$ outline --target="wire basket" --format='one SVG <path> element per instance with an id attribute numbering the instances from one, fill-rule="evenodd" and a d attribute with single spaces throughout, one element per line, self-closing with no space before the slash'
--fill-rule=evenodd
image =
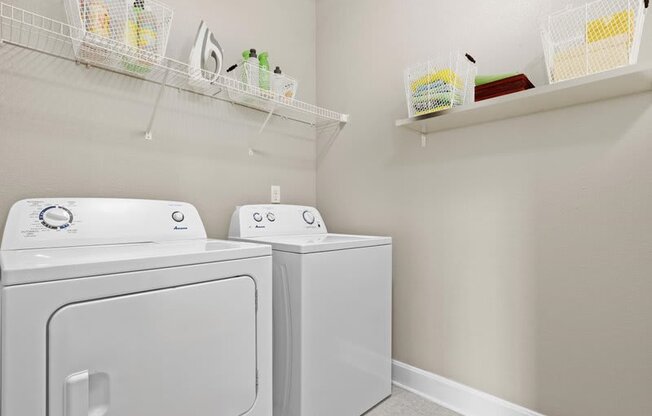
<path id="1" fill-rule="evenodd" d="M 126 72 L 143 75 L 151 71 L 151 65 L 160 63 L 166 51 L 173 14 L 172 9 L 160 2 L 152 0 L 65 0 L 66 13 L 71 26 L 81 29 L 81 37 L 72 42 L 76 58 L 85 63 L 114 66 L 119 63 Z M 113 55 L 112 51 L 119 52 Z"/>
<path id="2" fill-rule="evenodd" d="M 299 81 L 284 74 L 278 74 L 271 71 L 265 70 L 244 60 L 235 69 L 229 72 L 229 76 L 236 82 L 237 88 L 228 90 L 231 99 L 235 101 L 246 101 L 247 98 L 262 98 L 283 103 L 290 103 L 296 96 Z"/>
<path id="3" fill-rule="evenodd" d="M 452 52 L 444 59 L 432 60 L 407 68 L 405 72 L 405 89 L 409 116 L 414 117 L 440 111 L 474 102 L 475 98 L 475 78 L 477 74 L 477 67 L 474 59 L 470 55 Z"/>
<path id="4" fill-rule="evenodd" d="M 567 9 L 554 14 L 545 19 L 542 26 L 542 39 L 550 83 L 573 79 L 637 63 L 646 12 L 650 0 L 599 0 L 588 3 L 583 6 Z"/>

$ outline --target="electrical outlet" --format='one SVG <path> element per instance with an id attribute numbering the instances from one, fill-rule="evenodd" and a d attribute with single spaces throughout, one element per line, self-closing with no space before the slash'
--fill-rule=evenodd
<path id="1" fill-rule="evenodd" d="M 276 204 L 280 204 L 281 202 L 281 187 L 276 185 L 272 185 L 271 188 L 271 203 Z"/>

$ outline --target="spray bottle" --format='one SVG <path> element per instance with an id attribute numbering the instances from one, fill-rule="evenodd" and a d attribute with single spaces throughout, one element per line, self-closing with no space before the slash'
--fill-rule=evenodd
<path id="1" fill-rule="evenodd" d="M 248 84 L 252 86 L 259 87 L 259 68 L 260 64 L 256 50 L 253 48 L 249 50 L 249 55 L 245 67 L 247 74 Z"/>
<path id="2" fill-rule="evenodd" d="M 260 70 L 259 77 L 259 85 L 262 90 L 270 90 L 270 77 L 269 54 L 266 52 L 262 52 L 259 56 L 259 66 Z"/>
<path id="3" fill-rule="evenodd" d="M 273 77 L 272 88 L 272 92 L 280 97 L 283 93 L 283 80 L 281 68 L 278 66 L 276 66 Z"/>

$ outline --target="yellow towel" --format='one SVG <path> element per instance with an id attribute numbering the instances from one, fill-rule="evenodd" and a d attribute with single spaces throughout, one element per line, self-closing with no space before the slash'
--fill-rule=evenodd
<path id="1" fill-rule="evenodd" d="M 628 34 L 633 37 L 635 26 L 635 15 L 633 10 L 625 10 L 607 17 L 598 19 L 588 22 L 586 30 L 588 42 L 591 43 L 622 34 Z"/>
<path id="2" fill-rule="evenodd" d="M 553 56 L 552 71 L 552 77 L 555 82 L 579 77 L 627 65 L 630 60 L 630 36 L 626 34 L 621 34 L 612 37 L 591 43 L 579 45 L 559 51 Z"/>
<path id="3" fill-rule="evenodd" d="M 411 83 L 411 89 L 414 93 L 419 87 L 427 85 L 433 83 L 437 81 L 441 81 L 448 84 L 456 86 L 458 88 L 463 88 L 463 84 L 462 80 L 455 72 L 450 69 L 444 69 L 421 77 Z"/>

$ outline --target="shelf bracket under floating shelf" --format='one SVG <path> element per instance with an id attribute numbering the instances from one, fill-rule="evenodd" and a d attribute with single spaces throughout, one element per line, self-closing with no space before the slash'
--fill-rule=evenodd
<path id="1" fill-rule="evenodd" d="M 281 97 L 231 78 L 194 68 L 185 63 L 161 56 L 151 54 L 117 41 L 94 34 L 0 1 L 0 43 L 14 46 L 132 77 L 144 81 L 225 102 L 232 102 L 238 106 L 266 114 L 269 119 L 263 127 L 274 117 L 301 123 L 313 127 L 323 123 L 346 124 L 349 116 L 294 99 Z M 154 109 L 147 130 L 146 137 L 151 138 L 153 125 L 163 93 L 159 90 Z M 146 71 L 132 71 L 123 62 L 142 62 L 146 58 Z M 79 45 L 87 45 L 90 54 L 80 54 Z M 241 95 L 242 100 L 232 98 Z"/>

